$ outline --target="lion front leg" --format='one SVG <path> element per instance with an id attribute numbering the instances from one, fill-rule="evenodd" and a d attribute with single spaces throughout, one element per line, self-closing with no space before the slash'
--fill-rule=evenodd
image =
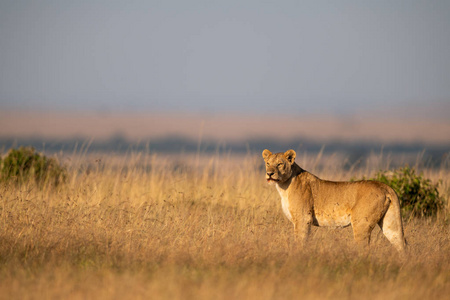
<path id="1" fill-rule="evenodd" d="M 313 220 L 312 215 L 313 215 L 312 210 L 305 207 L 296 210 L 292 215 L 292 222 L 294 225 L 294 232 L 296 241 L 302 246 L 305 246 L 310 235 L 311 229 L 311 225 L 313 224 Z"/>
<path id="2" fill-rule="evenodd" d="M 294 222 L 294 228 L 295 238 L 302 246 L 306 245 L 306 243 L 309 237 L 311 229 L 311 223 L 309 222 Z"/>

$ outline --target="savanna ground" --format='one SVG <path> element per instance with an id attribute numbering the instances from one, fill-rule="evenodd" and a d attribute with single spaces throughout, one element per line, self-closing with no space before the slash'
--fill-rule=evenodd
<path id="1" fill-rule="evenodd" d="M 259 155 L 235 156 L 219 154 L 211 156 L 170 156 L 137 153 L 124 156 L 72 154 L 61 159 L 69 168 L 69 179 L 65 185 L 39 187 L 31 182 L 20 185 L 2 183 L 0 187 L 0 297 L 4 299 L 314 299 L 448 299 L 450 292 L 450 232 L 449 223 L 450 171 L 448 167 L 437 169 L 418 168 L 434 181 L 443 180 L 439 188 L 446 201 L 445 207 L 435 219 L 404 219 L 405 234 L 409 244 L 407 258 L 400 258 L 377 227 L 372 234 L 372 246 L 369 255 L 359 253 L 354 247 L 351 228 L 335 230 L 314 227 L 309 245 L 303 249 L 296 246 L 293 236 L 293 229 L 281 211 L 279 196 L 274 187 L 266 185 L 262 159 Z M 370 176 L 380 169 L 389 169 L 389 162 L 382 157 L 369 160 L 362 167 L 345 169 L 338 158 L 301 155 L 296 159 L 301 166 L 323 178 L 334 180 L 347 180 L 354 177 Z"/>

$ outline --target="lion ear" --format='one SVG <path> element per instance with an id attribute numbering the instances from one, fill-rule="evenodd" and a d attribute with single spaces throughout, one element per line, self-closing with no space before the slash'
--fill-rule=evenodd
<path id="1" fill-rule="evenodd" d="M 272 152 L 268 151 L 270 150 L 265 149 L 262 153 L 262 158 L 263 156 L 264 160 L 267 160 L 270 155 L 272 155 Z"/>
<path id="2" fill-rule="evenodd" d="M 296 153 L 295 151 L 291 149 L 291 150 L 286 151 L 284 154 L 284 155 L 288 161 L 292 164 L 294 163 L 296 157 Z"/>

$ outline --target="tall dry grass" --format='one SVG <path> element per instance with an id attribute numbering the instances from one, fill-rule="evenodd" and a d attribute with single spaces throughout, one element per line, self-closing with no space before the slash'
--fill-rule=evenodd
<path id="1" fill-rule="evenodd" d="M 405 224 L 405 233 L 409 243 L 409 252 L 406 259 L 401 259 L 378 230 L 374 230 L 370 255 L 361 255 L 354 247 L 351 228 L 336 230 L 314 228 L 309 246 L 302 249 L 295 245 L 292 227 L 281 212 L 278 196 L 275 189 L 265 183 L 262 159 L 258 156 L 241 157 L 219 154 L 210 157 L 190 156 L 162 156 L 138 153 L 126 156 L 90 155 L 71 155 L 65 159 L 71 174 L 69 182 L 61 186 L 40 188 L 31 183 L 19 186 L 4 183 L 0 188 L 0 297 L 4 299 L 287 299 L 447 299 L 450 294 L 450 232 L 448 222 L 448 205 L 438 220 L 408 220 Z M 380 166 L 370 162 L 363 168 L 344 170 L 336 157 L 304 156 L 298 158 L 299 163 L 323 178 L 345 180 L 355 176 L 372 175 Z M 448 203 L 449 195 L 450 172 L 445 168 L 438 170 L 423 170 L 435 180 L 442 180 L 441 191 Z"/>

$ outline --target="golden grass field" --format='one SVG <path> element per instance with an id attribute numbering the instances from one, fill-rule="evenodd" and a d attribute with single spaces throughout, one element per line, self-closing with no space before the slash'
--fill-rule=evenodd
<path id="1" fill-rule="evenodd" d="M 442 180 L 440 191 L 446 201 L 446 206 L 437 219 L 404 219 L 405 234 L 409 244 L 407 258 L 401 258 L 377 228 L 372 234 L 372 245 L 369 255 L 359 253 L 354 246 L 351 228 L 335 230 L 314 227 L 310 242 L 305 249 L 297 247 L 293 235 L 293 229 L 281 211 L 279 196 L 274 187 L 265 183 L 262 157 L 258 155 L 237 156 L 220 154 L 210 156 L 194 155 L 165 156 L 153 154 L 135 153 L 121 156 L 101 154 L 73 154 L 60 158 L 68 166 L 70 175 L 67 183 L 56 187 L 47 186 L 40 188 L 31 183 L 20 186 L 3 183 L 0 188 L 0 298 L 5 299 L 387 299 L 450 299 L 450 231 L 449 222 L 450 172 L 448 168 L 419 170 L 434 181 Z M 388 167 L 380 160 L 357 170 L 344 170 L 338 162 L 329 157 L 300 155 L 297 163 L 324 179 L 339 180 L 372 175 L 380 168 Z"/>

